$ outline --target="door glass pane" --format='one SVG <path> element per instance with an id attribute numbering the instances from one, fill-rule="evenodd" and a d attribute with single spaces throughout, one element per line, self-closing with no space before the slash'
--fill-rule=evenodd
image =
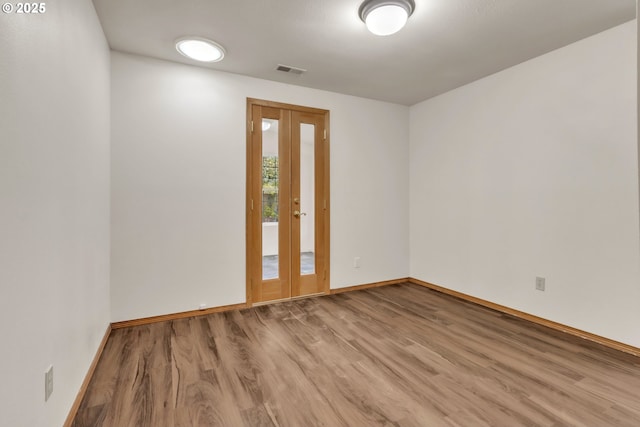
<path id="1" fill-rule="evenodd" d="M 279 172 L 278 149 L 278 120 L 262 119 L 262 126 L 262 274 L 263 280 L 279 278 L 279 262 L 278 258 L 279 248 L 279 234 L 278 230 L 279 220 Z"/>
<path id="2" fill-rule="evenodd" d="M 300 231 L 301 269 L 300 274 L 314 274 L 316 270 L 315 267 L 315 172 L 314 168 L 315 164 L 315 125 L 302 123 L 300 129 L 300 211 L 305 214 L 300 216 Z"/>

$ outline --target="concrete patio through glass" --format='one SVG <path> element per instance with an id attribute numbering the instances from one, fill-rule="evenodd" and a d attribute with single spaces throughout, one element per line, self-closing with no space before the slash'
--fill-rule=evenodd
<path id="1" fill-rule="evenodd" d="M 278 277 L 278 255 L 269 255 L 267 256 L 263 256 L 262 261 L 263 280 L 274 279 Z M 301 274 L 313 274 L 315 271 L 315 252 L 301 252 Z"/>

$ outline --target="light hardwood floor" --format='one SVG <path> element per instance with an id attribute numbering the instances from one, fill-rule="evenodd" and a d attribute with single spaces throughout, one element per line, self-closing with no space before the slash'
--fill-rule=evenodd
<path id="1" fill-rule="evenodd" d="M 161 323 L 112 331 L 73 426 L 145 427 L 180 426 L 506 426 L 640 426 L 640 359 L 623 354 L 408 283 Z"/>

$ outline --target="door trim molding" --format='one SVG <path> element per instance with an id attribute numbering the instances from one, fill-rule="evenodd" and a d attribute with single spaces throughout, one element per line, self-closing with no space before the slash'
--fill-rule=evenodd
<path id="1" fill-rule="evenodd" d="M 268 107 L 302 112 L 314 114 L 322 114 L 329 113 L 329 110 L 322 109 L 311 107 L 297 105 L 266 100 L 254 98 L 247 98 L 247 111 L 250 112 L 250 105 L 258 105 L 264 107 Z"/>
<path id="2" fill-rule="evenodd" d="M 252 244 L 251 237 L 254 231 L 251 219 L 252 205 L 252 162 L 253 164 L 251 145 L 254 128 L 252 107 L 256 106 L 281 109 L 293 111 L 320 115 L 324 116 L 323 161 L 323 186 L 325 190 L 323 208 L 326 212 L 324 216 L 324 231 L 323 235 L 325 251 L 322 271 L 317 271 L 318 276 L 323 282 L 323 295 L 331 294 L 330 283 L 330 110 L 316 108 L 247 97 L 246 109 L 246 200 L 245 229 L 246 235 L 245 244 L 246 288 L 246 306 L 251 308 L 254 304 L 252 280 L 252 253 L 255 249 Z"/>

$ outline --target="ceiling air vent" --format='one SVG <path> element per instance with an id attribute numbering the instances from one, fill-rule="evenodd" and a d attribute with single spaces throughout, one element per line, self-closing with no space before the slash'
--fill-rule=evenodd
<path id="1" fill-rule="evenodd" d="M 307 71 L 307 70 L 290 66 L 279 64 L 278 65 L 276 69 L 276 70 L 284 72 L 293 74 L 300 75 Z"/>

